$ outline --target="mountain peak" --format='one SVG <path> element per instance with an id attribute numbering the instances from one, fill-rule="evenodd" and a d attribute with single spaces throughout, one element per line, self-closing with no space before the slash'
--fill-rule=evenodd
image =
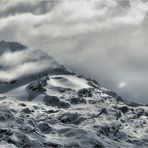
<path id="1" fill-rule="evenodd" d="M 27 49 L 27 46 L 23 45 L 18 42 L 13 42 L 1 40 L 0 43 L 0 54 L 2 54 L 7 51 L 11 51 L 12 52 L 17 51 L 21 51 Z"/>
<path id="2" fill-rule="evenodd" d="M 92 79 L 72 73 L 46 53 L 41 50 L 24 50 L 26 46 L 16 42 L 12 42 L 0 41 L 0 49 L 6 49 L 13 52 L 7 52 L 4 54 L 0 55 L 0 125 L 0 147 L 78 147 L 98 147 L 102 148 L 107 147 L 148 147 L 148 138 L 147 134 L 148 128 L 148 107 L 135 104 L 124 101 L 116 93 L 102 87 L 99 83 Z"/>
<path id="3" fill-rule="evenodd" d="M 50 73 L 51 75 L 56 74 L 60 74 L 71 73 L 66 68 L 45 52 L 41 50 L 32 50 L 24 45 L 21 44 L 17 42 L 14 42 L 0 41 L 0 93 L 1 93 L 14 88 L 17 85 L 21 85 L 33 80 L 37 79 L 39 77 Z"/>

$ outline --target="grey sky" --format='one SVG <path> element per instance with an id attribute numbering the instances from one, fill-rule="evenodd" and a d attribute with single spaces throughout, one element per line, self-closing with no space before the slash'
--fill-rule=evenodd
<path id="1" fill-rule="evenodd" d="M 148 35 L 148 2 L 145 0 L 53 0 L 41 0 L 34 1 L 36 0 L 0 0 L 0 39 L 3 40 L 17 41 L 37 50 L 39 48 L 47 52 L 61 62 L 73 70 L 77 71 L 80 73 L 91 76 L 98 80 L 103 85 L 106 87 L 114 90 L 120 94 L 125 98 L 135 101 L 144 103 L 148 103 L 147 95 L 148 96 L 147 88 L 148 86 L 148 47 L 147 43 Z"/>

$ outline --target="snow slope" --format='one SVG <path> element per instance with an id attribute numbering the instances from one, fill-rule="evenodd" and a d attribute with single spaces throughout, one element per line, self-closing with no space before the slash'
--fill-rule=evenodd
<path id="1" fill-rule="evenodd" d="M 12 145 L 18 147 L 55 147 L 53 146 L 62 147 L 101 147 L 148 147 L 148 136 L 147 132 L 148 128 L 148 108 L 143 106 L 132 107 L 127 105 L 122 102 L 118 101 L 118 97 L 115 93 L 104 88 L 91 79 L 87 79 L 73 75 L 46 75 L 39 80 L 28 84 L 10 91 L 1 95 L 0 103 L 1 105 L 0 119 L 1 137 L 1 145 Z"/>
<path id="2" fill-rule="evenodd" d="M 55 76 L 55 75 L 51 77 L 50 78 L 47 82 L 49 87 L 50 86 L 52 87 L 50 88 L 55 87 L 61 87 L 67 89 L 65 88 L 73 89 L 77 90 L 83 88 L 89 88 L 89 85 L 88 85 L 86 80 L 85 79 L 81 79 L 75 76 L 71 75 L 59 75 Z"/>
<path id="3" fill-rule="evenodd" d="M 58 69 L 44 72 L 40 75 L 34 75 L 35 78 L 30 77 L 22 78 L 18 78 L 14 83 L 5 83 L 6 86 L 11 88 L 1 91 L 0 98 L 0 147 L 74 147 L 87 147 L 85 148 L 96 147 L 115 148 L 124 147 L 137 148 L 141 147 L 146 148 L 148 147 L 148 107 L 128 102 L 128 104 L 115 93 L 99 85 L 95 80 L 83 77 L 70 72 L 62 66 Z"/>

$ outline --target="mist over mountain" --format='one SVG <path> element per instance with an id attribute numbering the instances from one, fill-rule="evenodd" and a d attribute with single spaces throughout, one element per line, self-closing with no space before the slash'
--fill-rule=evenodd
<path id="1" fill-rule="evenodd" d="M 111 90 L 105 88 L 93 79 L 74 73 L 59 63 L 52 57 L 45 52 L 31 49 L 19 43 L 15 42 L 0 41 L 0 51 L 2 51 L 0 58 L 0 147 L 12 147 L 16 148 L 25 147 L 31 148 L 32 147 L 43 147 L 47 148 L 60 147 L 68 148 L 66 147 L 89 147 L 93 147 L 106 148 L 111 147 L 115 148 L 124 147 L 132 147 L 136 148 L 141 147 L 148 147 L 148 136 L 147 132 L 148 128 L 148 107 L 144 105 L 128 101 L 123 99 L 117 94 Z"/>
<path id="2" fill-rule="evenodd" d="M 148 93 L 147 89 L 148 85 L 148 47 L 147 43 L 148 35 L 148 0 L 14 0 L 0 0 L 0 148 L 24 148 L 41 147 L 50 148 L 56 147 L 71 148 L 92 148 L 96 147 L 103 148 L 148 148 L 148 107 Z"/>
<path id="3" fill-rule="evenodd" d="M 78 147 L 83 148 L 147 148 L 148 146 L 148 93 L 147 89 L 148 85 L 148 47 L 147 43 L 148 35 L 148 0 L 36 0 L 0 0 L 0 148 L 30 148 L 34 147 L 45 148 L 61 147 L 66 148 L 74 148 Z"/>

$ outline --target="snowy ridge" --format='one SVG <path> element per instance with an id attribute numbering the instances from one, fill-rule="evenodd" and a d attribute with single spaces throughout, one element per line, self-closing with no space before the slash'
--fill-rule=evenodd
<path id="1" fill-rule="evenodd" d="M 17 42 L 12 42 L 0 41 L 0 55 L 4 53 L 4 52 L 13 51 L 11 52 L 20 51 L 27 49 L 27 47 L 26 46 L 21 44 Z"/>
<path id="2" fill-rule="evenodd" d="M 0 89 L 0 147 L 74 147 L 84 147 L 88 148 L 92 147 L 113 148 L 125 147 L 136 148 L 143 147 L 148 148 L 148 106 L 141 106 L 137 104 L 132 104 L 128 105 L 115 93 L 100 86 L 95 80 L 76 75 L 65 68 L 56 62 L 52 60 L 58 67 L 48 70 L 43 69 L 40 74 L 38 73 L 24 77 L 17 77 L 16 81 L 10 82 L 0 82 Z M 36 60 L 41 57 L 48 59 L 48 56 L 40 56 L 34 60 Z"/>
<path id="3" fill-rule="evenodd" d="M 133 107 L 127 105 L 117 100 L 114 93 L 98 85 L 93 81 L 82 78 L 75 75 L 59 75 L 51 76 L 47 75 L 36 81 L 34 81 L 27 85 L 17 88 L 2 95 L 0 101 L 1 106 L 0 119 L 0 133 L 1 145 L 6 145 L 15 147 L 85 147 L 141 147 L 148 147 L 148 137 L 147 132 L 148 128 L 148 124 L 147 120 L 148 116 L 148 108 L 143 106 Z"/>

